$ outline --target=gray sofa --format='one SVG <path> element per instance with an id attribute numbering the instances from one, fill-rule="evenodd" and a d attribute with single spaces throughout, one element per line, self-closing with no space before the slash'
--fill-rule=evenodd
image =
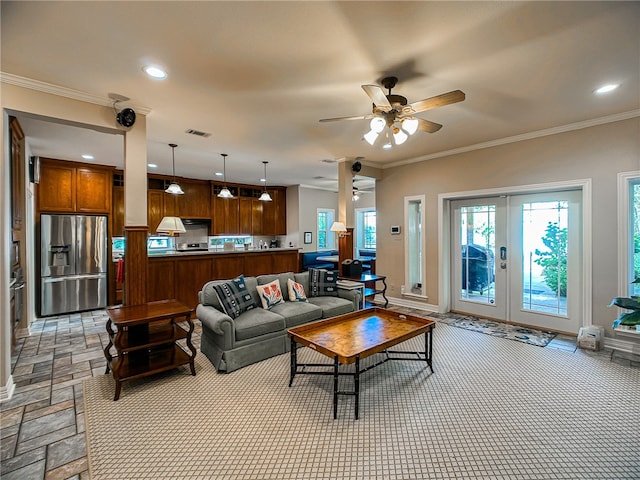
<path id="1" fill-rule="evenodd" d="M 258 307 L 244 312 L 234 319 L 224 313 L 213 286 L 226 280 L 217 280 L 208 282 L 199 293 L 199 303 L 196 309 L 196 314 L 202 325 L 201 350 L 218 371 L 229 372 L 290 350 L 290 342 L 287 336 L 287 329 L 310 322 L 351 312 L 358 309 L 361 301 L 359 290 L 343 290 L 338 287 L 338 296 L 329 296 L 309 297 L 308 302 L 293 302 L 288 300 L 287 280 L 291 279 L 303 285 L 305 290 L 309 295 L 309 272 L 297 273 L 288 272 L 274 275 L 263 275 L 256 277 L 245 277 L 246 288 L 252 296 Z M 279 280 L 280 286 L 285 302 L 274 306 L 268 310 L 262 308 L 256 285 L 264 285 L 275 280 Z"/>

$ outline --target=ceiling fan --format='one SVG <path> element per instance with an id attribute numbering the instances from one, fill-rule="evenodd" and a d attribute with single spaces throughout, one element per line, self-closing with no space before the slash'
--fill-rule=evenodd
<path id="1" fill-rule="evenodd" d="M 370 125 L 371 129 L 364 137 L 367 142 L 373 145 L 384 128 L 388 127 L 392 134 L 396 144 L 404 143 L 408 137 L 418 130 L 429 133 L 433 133 L 441 129 L 443 125 L 413 116 L 417 113 L 459 102 L 465 99 L 464 91 L 456 90 L 408 104 L 407 98 L 400 95 L 392 94 L 391 90 L 397 85 L 398 77 L 386 77 L 381 80 L 382 86 L 389 91 L 387 95 L 379 85 L 361 85 L 373 103 L 372 113 L 367 115 L 321 119 L 320 122 L 330 122 L 334 121 L 371 119 Z M 389 140 L 382 148 L 390 148 L 391 144 Z"/>

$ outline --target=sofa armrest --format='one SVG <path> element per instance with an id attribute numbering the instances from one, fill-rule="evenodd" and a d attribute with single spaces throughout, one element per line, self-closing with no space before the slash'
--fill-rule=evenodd
<path id="1" fill-rule="evenodd" d="M 361 298 L 361 289 L 343 289 L 338 286 L 338 297 L 346 299 L 352 301 L 354 308 L 354 312 L 360 309 L 362 299 Z"/>
<path id="2" fill-rule="evenodd" d="M 229 343 L 228 347 L 232 349 L 232 344 L 235 338 L 235 328 L 234 321 L 227 315 L 221 312 L 212 306 L 198 304 L 196 308 L 196 315 L 203 325 L 207 327 L 216 334 L 225 337 L 225 345 Z"/>

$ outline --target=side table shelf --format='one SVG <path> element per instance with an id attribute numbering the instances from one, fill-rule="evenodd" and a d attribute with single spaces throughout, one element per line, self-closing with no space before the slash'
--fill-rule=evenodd
<path id="1" fill-rule="evenodd" d="M 194 362 L 196 350 L 191 341 L 194 325 L 191 319 L 191 309 L 175 300 L 163 300 L 139 305 L 117 307 L 106 309 L 109 317 L 106 327 L 110 342 L 103 351 L 107 360 L 106 374 L 112 371 L 116 386 L 114 401 L 119 399 L 122 382 L 172 369 L 189 363 L 192 375 L 196 375 Z M 188 351 L 179 344 L 178 340 L 185 340 Z M 188 330 L 176 322 L 187 322 Z M 116 356 L 111 355 L 111 346 L 116 348 Z"/>

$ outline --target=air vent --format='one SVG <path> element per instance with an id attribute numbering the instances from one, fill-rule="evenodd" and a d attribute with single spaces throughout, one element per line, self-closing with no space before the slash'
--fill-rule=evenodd
<path id="1" fill-rule="evenodd" d="M 208 133 L 192 129 L 188 129 L 187 131 L 186 129 L 186 133 L 191 134 L 196 136 L 205 137 L 210 137 L 211 135 L 212 134 Z"/>
<path id="2" fill-rule="evenodd" d="M 324 179 L 327 177 L 321 176 L 313 176 L 315 177 L 311 177 L 316 180 Z"/>
<path id="3" fill-rule="evenodd" d="M 336 160 L 330 159 L 322 159 L 321 162 L 323 163 L 327 163 L 331 164 L 336 163 Z"/>

